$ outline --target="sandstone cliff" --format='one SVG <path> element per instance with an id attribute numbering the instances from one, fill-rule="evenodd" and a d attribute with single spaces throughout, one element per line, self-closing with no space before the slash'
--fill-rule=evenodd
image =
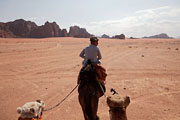
<path id="1" fill-rule="evenodd" d="M 88 38 L 92 35 L 88 33 L 85 28 L 81 28 L 77 26 L 72 26 L 71 28 L 70 26 L 69 37 L 75 37 L 84 38 Z"/>
<path id="2" fill-rule="evenodd" d="M 111 38 L 118 39 L 125 39 L 125 35 L 123 34 L 119 35 L 116 35 Z"/>
<path id="3" fill-rule="evenodd" d="M 2 23 L 1 21 L 0 26 L 0 37 L 14 37 L 31 38 L 38 38 L 55 37 L 74 37 L 85 38 L 89 38 L 91 35 L 87 32 L 85 28 L 81 28 L 77 26 L 74 26 L 70 27 L 70 29 L 69 34 L 66 29 L 60 29 L 59 25 L 56 24 L 56 22 L 53 22 L 51 23 L 47 21 L 44 25 L 40 26 L 37 26 L 34 22 L 28 21 L 26 21 L 22 19 L 19 19 L 12 22 Z"/>
<path id="4" fill-rule="evenodd" d="M 68 33 L 66 29 L 61 30 L 59 26 L 59 25 L 56 24 L 56 22 L 51 22 L 53 23 L 47 22 L 41 26 L 37 26 L 34 22 L 28 21 L 26 21 L 22 19 L 19 19 L 14 21 L 5 23 L 0 22 L 0 37 L 14 37 L 31 38 L 38 38 L 55 37 L 68 37 Z M 82 34 L 82 35 L 80 34 L 76 37 L 87 37 L 87 36 L 84 31 L 87 31 L 82 29 L 80 30 Z"/>
<path id="5" fill-rule="evenodd" d="M 51 23 L 47 22 L 46 21 L 45 25 L 44 25 L 37 27 L 36 27 L 31 31 L 30 36 L 30 37 L 35 38 L 39 38 L 54 37 L 59 37 L 60 35 L 61 30 L 57 24 L 56 23 L 56 22 Z"/>

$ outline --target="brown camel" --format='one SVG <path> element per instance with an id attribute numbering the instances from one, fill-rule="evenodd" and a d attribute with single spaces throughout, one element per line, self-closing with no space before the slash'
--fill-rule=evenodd
<path id="1" fill-rule="evenodd" d="M 107 99 L 107 103 L 110 109 L 109 111 L 110 119 L 111 120 L 127 120 L 126 111 L 126 109 L 130 102 L 130 97 L 127 96 L 122 98 L 123 97 L 121 97 L 117 94 L 113 94 L 115 95 L 108 96 Z"/>
<path id="2" fill-rule="evenodd" d="M 94 68 L 92 63 L 90 61 L 86 66 L 82 68 L 79 74 L 78 80 L 78 84 L 80 84 L 78 89 L 79 95 L 79 102 L 82 108 L 83 113 L 84 115 L 84 119 L 87 120 L 99 120 L 99 117 L 97 115 L 98 107 L 99 97 L 101 97 L 104 93 L 101 88 L 100 85 L 101 84 L 98 80 L 97 74 L 95 68 Z M 105 92 L 105 87 L 103 84 L 102 86 Z"/>

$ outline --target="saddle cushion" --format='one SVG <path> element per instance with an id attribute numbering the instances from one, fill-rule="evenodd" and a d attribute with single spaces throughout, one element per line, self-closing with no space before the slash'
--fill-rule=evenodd
<path id="1" fill-rule="evenodd" d="M 96 72 L 98 75 L 99 79 L 103 80 L 104 82 L 106 80 L 106 76 L 107 76 L 105 68 L 104 68 L 101 66 L 97 64 L 93 64 L 93 68 L 94 67 Z"/>

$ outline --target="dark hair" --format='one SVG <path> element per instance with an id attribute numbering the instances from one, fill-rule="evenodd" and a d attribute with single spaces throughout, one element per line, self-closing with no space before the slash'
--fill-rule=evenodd
<path id="1" fill-rule="evenodd" d="M 91 43 L 92 42 L 94 42 L 99 40 L 97 37 L 93 36 L 90 38 Z"/>

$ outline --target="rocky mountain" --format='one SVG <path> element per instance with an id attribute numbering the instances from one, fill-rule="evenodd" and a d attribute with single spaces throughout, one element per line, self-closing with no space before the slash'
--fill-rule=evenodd
<path id="1" fill-rule="evenodd" d="M 166 33 L 162 33 L 160 34 L 147 37 L 146 36 L 142 38 L 159 38 L 172 39 L 172 37 L 169 37 Z"/>
<path id="2" fill-rule="evenodd" d="M 60 33 L 60 37 L 68 37 L 68 33 L 66 29 L 62 29 L 62 31 Z"/>
<path id="3" fill-rule="evenodd" d="M 11 31 L 15 36 L 20 37 L 30 37 L 30 34 L 33 29 L 37 27 L 37 26 L 34 22 L 28 21 L 22 20 L 24 19 L 21 19 L 17 20 L 13 21 L 15 22 L 9 22 L 4 24 L 8 27 L 9 31 Z"/>
<path id="4" fill-rule="evenodd" d="M 115 39 L 125 39 L 125 35 L 123 34 L 119 35 L 116 35 L 111 38 Z"/>
<path id="5" fill-rule="evenodd" d="M 39 38 L 54 37 L 60 37 L 61 30 L 57 24 L 56 23 L 56 22 L 51 23 L 47 22 L 43 25 L 38 27 L 35 27 L 30 33 L 30 37 L 33 38 Z"/>
<path id="6" fill-rule="evenodd" d="M 0 39 L 2 37 L 3 38 L 7 38 L 16 37 L 12 32 L 0 29 Z"/>
<path id="7" fill-rule="evenodd" d="M 90 37 L 90 35 L 86 30 L 85 28 L 81 28 L 77 26 L 74 26 L 70 27 L 70 29 L 69 34 L 66 29 L 60 29 L 59 25 L 56 24 L 56 22 L 53 22 L 51 23 L 47 21 L 44 25 L 40 26 L 37 26 L 34 22 L 28 21 L 26 21 L 22 19 L 19 19 L 12 22 L 10 22 L 4 23 L 0 22 L 0 37 L 13 37 L 30 38 L 38 38 L 55 37 L 79 37 L 86 38 Z"/>
<path id="8" fill-rule="evenodd" d="M 0 37 L 6 38 L 9 37 L 16 37 L 8 28 L 5 23 L 0 23 Z"/>
<path id="9" fill-rule="evenodd" d="M 70 26 L 69 37 L 75 37 L 84 38 L 88 38 L 92 35 L 88 33 L 85 28 L 81 28 L 77 26 L 72 26 L 71 28 Z"/>
<path id="10" fill-rule="evenodd" d="M 109 38 L 111 37 L 105 34 L 104 34 L 100 37 L 103 38 Z"/>
<path id="11" fill-rule="evenodd" d="M 139 38 L 133 37 L 129 37 L 129 39 L 137 39 Z"/>

